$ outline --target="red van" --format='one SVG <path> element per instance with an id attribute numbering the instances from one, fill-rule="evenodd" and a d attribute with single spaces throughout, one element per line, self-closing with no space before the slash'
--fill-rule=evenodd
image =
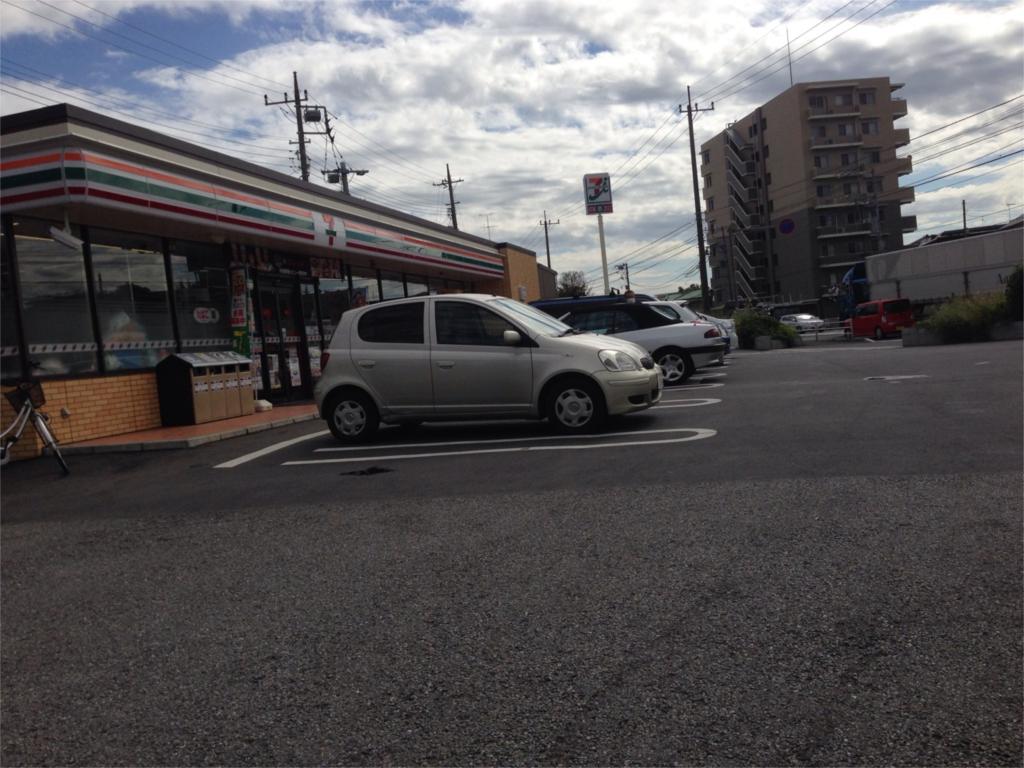
<path id="1" fill-rule="evenodd" d="M 890 334 L 898 333 L 903 329 L 914 325 L 912 306 L 908 299 L 886 299 L 866 302 L 858 304 L 850 321 L 850 327 L 853 336 L 871 336 L 877 339 L 881 339 Z"/>

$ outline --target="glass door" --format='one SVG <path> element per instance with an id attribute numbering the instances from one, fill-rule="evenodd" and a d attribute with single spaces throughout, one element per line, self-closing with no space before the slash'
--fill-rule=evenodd
<path id="1" fill-rule="evenodd" d="M 264 391 L 269 399 L 276 401 L 302 399 L 311 397 L 312 389 L 308 352 L 304 331 L 302 307 L 300 302 L 297 281 L 293 278 L 280 278 L 264 275 L 257 275 L 258 303 L 262 334 Z"/>

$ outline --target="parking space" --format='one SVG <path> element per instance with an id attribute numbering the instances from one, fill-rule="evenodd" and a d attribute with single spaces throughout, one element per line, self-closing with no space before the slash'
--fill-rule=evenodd
<path id="1" fill-rule="evenodd" d="M 659 405 L 640 414 L 614 419 L 607 431 L 588 435 L 554 435 L 543 421 L 431 424 L 415 429 L 383 428 L 372 443 L 358 446 L 339 446 L 326 429 L 318 429 L 301 436 L 287 439 L 252 452 L 233 457 L 216 465 L 217 469 L 229 470 L 247 467 L 283 467 L 290 468 L 361 464 L 511 454 L 629 450 L 685 444 L 714 438 L 718 433 L 704 416 L 708 409 L 721 405 L 728 375 L 726 369 L 701 369 L 684 385 L 667 388 Z M 715 397 L 705 394 L 706 390 L 717 390 Z"/>

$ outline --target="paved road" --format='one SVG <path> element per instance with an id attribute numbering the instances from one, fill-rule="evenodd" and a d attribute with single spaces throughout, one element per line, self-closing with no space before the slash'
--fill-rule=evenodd
<path id="1" fill-rule="evenodd" d="M 1022 360 L 1020 343 L 902 349 L 897 341 L 736 354 L 725 369 L 707 369 L 656 409 L 619 420 L 610 435 L 592 440 L 555 440 L 538 424 L 428 427 L 411 434 L 389 429 L 371 450 L 341 452 L 314 422 L 181 452 L 74 457 L 73 477 L 60 481 L 47 460 L 3 470 L 0 708 L 2 764 L 811 764 L 1020 765 L 1022 758 Z M 225 469 L 270 443 L 306 438 Z"/>

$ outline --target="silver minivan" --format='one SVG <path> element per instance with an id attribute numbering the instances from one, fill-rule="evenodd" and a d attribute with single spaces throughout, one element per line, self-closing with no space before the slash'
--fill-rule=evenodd
<path id="1" fill-rule="evenodd" d="M 557 430 L 569 433 L 597 431 L 609 416 L 645 409 L 660 401 L 663 387 L 660 371 L 644 348 L 624 340 L 579 332 L 533 307 L 506 297 L 472 294 L 424 296 L 385 302 L 347 311 L 343 315 L 322 358 L 322 375 L 314 388 L 318 409 L 336 438 L 349 443 L 370 440 L 381 422 L 414 424 L 426 421 L 504 418 L 547 418 Z"/>

